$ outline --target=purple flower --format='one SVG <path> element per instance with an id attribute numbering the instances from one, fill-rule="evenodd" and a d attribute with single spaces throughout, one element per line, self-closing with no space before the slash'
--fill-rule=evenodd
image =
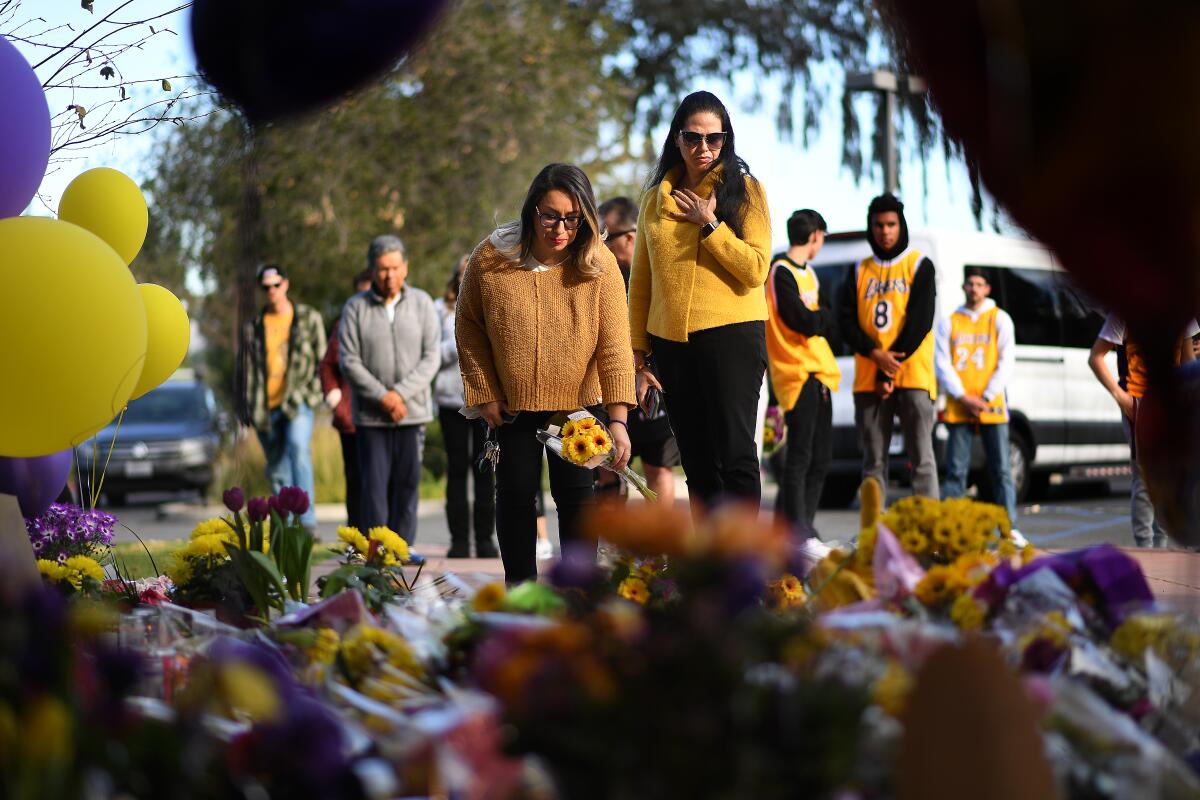
<path id="1" fill-rule="evenodd" d="M 235 514 L 243 509 L 245 502 L 245 495 L 240 487 L 235 486 L 227 490 L 223 494 L 223 502 L 228 509 Z"/>
<path id="2" fill-rule="evenodd" d="M 270 511 L 274 511 L 281 516 L 285 516 L 286 512 L 282 507 L 279 495 L 272 495 L 267 498 L 268 506 Z"/>
<path id="3" fill-rule="evenodd" d="M 308 494 L 302 489 L 296 486 L 288 486 L 281 489 L 278 496 L 280 509 L 284 513 L 291 513 L 297 516 L 301 516 L 308 510 L 310 503 Z"/>
<path id="4" fill-rule="evenodd" d="M 256 497 L 249 500 L 247 506 L 247 515 L 251 523 L 261 521 L 269 517 L 270 505 L 268 498 L 264 497 Z"/>

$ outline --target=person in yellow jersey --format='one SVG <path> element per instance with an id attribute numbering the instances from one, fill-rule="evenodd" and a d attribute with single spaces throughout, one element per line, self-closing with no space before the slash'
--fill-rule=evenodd
<path id="1" fill-rule="evenodd" d="M 949 316 L 939 320 L 935 333 L 935 368 L 939 384 L 947 396 L 944 418 L 949 435 L 946 447 L 946 475 L 941 489 L 945 497 L 960 497 L 965 495 L 973 435 L 978 432 L 982 441 L 993 502 L 1004 506 L 1014 527 L 1017 521 L 1016 498 L 1010 463 L 1006 387 L 1015 366 L 1014 326 L 1010 316 L 990 298 L 991 284 L 979 269 L 968 267 L 964 269 L 964 303 Z"/>
<path id="2" fill-rule="evenodd" d="M 819 306 L 819 278 L 809 263 L 822 248 L 827 227 L 824 218 L 812 209 L 794 211 L 787 224 L 789 249 L 774 258 L 766 286 L 768 305 L 766 339 L 772 387 L 780 408 L 784 411 L 787 433 L 775 513 L 803 537 L 816 535 L 813 523 L 832 454 L 832 393 L 838 390 L 841 374 L 826 336 L 834 333 L 837 323 L 831 309 Z"/>
<path id="3" fill-rule="evenodd" d="M 1092 347 L 1089 357 L 1089 365 L 1098 380 L 1109 392 L 1120 408 L 1125 433 L 1130 446 L 1131 486 L 1131 526 L 1136 547 L 1161 548 L 1168 546 L 1166 534 L 1158 521 L 1157 515 L 1142 479 L 1136 451 L 1136 436 L 1138 408 L 1149 386 L 1148 372 L 1141 349 L 1136 342 L 1129 338 L 1123 320 L 1110 313 L 1101 329 Z M 1200 335 L 1200 328 L 1193 319 L 1180 339 L 1175 359 L 1179 363 L 1195 359 L 1190 337 Z M 1113 349 L 1118 350 L 1118 376 L 1114 378 L 1103 359 Z"/>
<path id="4" fill-rule="evenodd" d="M 936 305 L 934 265 L 930 259 L 911 246 L 902 203 L 890 193 L 874 198 L 869 206 L 867 238 L 873 254 L 855 267 L 844 283 L 837 306 L 838 320 L 844 342 L 855 352 L 854 400 L 856 425 L 863 454 L 863 476 L 875 477 L 886 490 L 889 445 L 895 416 L 899 416 L 911 467 L 914 493 L 937 499 L 939 493 L 933 447 L 933 431 L 937 388 L 934 368 L 932 328 Z"/>

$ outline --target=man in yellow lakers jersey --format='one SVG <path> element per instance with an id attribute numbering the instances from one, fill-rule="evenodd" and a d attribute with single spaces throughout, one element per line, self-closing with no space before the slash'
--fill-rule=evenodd
<path id="1" fill-rule="evenodd" d="M 837 391 L 841 374 L 826 338 L 836 327 L 832 312 L 819 306 L 819 279 L 808 263 L 821 249 L 827 228 L 825 221 L 816 211 L 805 209 L 796 211 L 787 222 L 790 249 L 774 258 L 766 287 L 768 303 L 766 338 L 770 375 L 775 396 L 786 417 L 787 437 L 775 514 L 792 526 L 803 537 L 814 535 L 813 522 L 832 454 L 832 393 Z"/>
<path id="2" fill-rule="evenodd" d="M 1016 526 L 1016 498 L 1010 463 L 1006 387 L 1015 365 L 1014 327 L 1010 316 L 990 299 L 991 285 L 979 269 L 968 267 L 964 269 L 964 304 L 947 317 L 940 320 L 935 331 L 935 365 L 938 381 L 947 398 L 944 418 L 949 434 L 946 449 L 946 474 L 942 493 L 947 497 L 960 497 L 965 494 L 973 434 L 978 430 L 984 449 L 992 499 L 1006 508 L 1012 525 Z"/>
<path id="3" fill-rule="evenodd" d="M 888 193 L 875 198 L 869 206 L 867 239 L 874 254 L 856 266 L 844 283 L 838 303 L 838 320 L 843 339 L 855 352 L 854 392 L 856 424 L 863 453 L 863 475 L 875 477 L 883 488 L 887 486 L 888 449 L 895 415 L 899 415 L 911 468 L 914 493 L 936 499 L 939 495 L 933 441 L 936 392 L 932 328 L 936 303 L 934 266 L 931 260 L 909 245 L 908 230 L 901 201 Z"/>
<path id="4" fill-rule="evenodd" d="M 1140 346 L 1127 336 L 1126 326 L 1120 318 L 1110 314 L 1101 329 L 1089 355 L 1089 365 L 1100 383 L 1108 390 L 1122 412 L 1123 427 L 1130 446 L 1131 486 L 1131 526 L 1136 547 L 1162 548 L 1167 546 L 1167 537 L 1157 518 L 1157 514 L 1141 476 L 1136 447 L 1137 410 L 1149 386 L 1148 370 Z M 1176 363 L 1194 360 L 1190 337 L 1200 334 L 1200 328 L 1193 319 L 1180 341 L 1175 356 Z M 1118 349 L 1118 376 L 1115 380 L 1104 361 L 1106 353 Z"/>

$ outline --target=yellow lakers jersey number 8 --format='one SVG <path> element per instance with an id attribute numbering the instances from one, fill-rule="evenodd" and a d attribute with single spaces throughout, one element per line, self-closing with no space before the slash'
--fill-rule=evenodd
<path id="1" fill-rule="evenodd" d="M 882 264 L 871 257 L 864 259 L 855 270 L 857 314 L 860 327 L 880 349 L 889 350 L 904 326 L 913 280 L 924 256 L 916 249 L 909 249 L 894 261 Z M 895 388 L 923 389 L 935 399 L 937 384 L 933 365 L 934 337 L 931 330 L 917 349 L 903 362 L 894 382 Z M 875 363 L 869 358 L 856 354 L 854 393 L 875 391 L 878 372 Z"/>

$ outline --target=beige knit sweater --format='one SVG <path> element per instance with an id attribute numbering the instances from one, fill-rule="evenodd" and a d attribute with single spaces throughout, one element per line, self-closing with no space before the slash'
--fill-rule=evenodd
<path id="1" fill-rule="evenodd" d="M 480 243 L 469 257 L 457 302 L 455 330 L 464 389 L 465 407 L 503 399 L 511 411 L 573 410 L 599 402 L 635 405 L 634 370 L 623 281 L 615 258 L 602 247 L 603 273 L 596 279 L 583 279 L 569 266 L 536 272 L 506 260 L 489 238 Z"/>

